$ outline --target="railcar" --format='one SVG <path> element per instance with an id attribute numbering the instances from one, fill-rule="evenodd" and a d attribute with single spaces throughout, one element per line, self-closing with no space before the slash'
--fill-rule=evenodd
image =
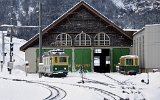
<path id="1" fill-rule="evenodd" d="M 120 58 L 119 69 L 120 73 L 131 75 L 137 75 L 135 74 L 139 73 L 139 59 L 137 55 L 124 55 L 126 56 L 121 56 Z"/>
<path id="2" fill-rule="evenodd" d="M 54 76 L 62 77 L 66 77 L 68 73 L 68 60 L 69 56 L 66 54 L 65 53 L 63 50 L 52 50 L 48 52 L 45 52 L 42 58 L 43 60 L 43 62 L 41 66 L 39 66 L 39 72 L 41 75 L 53 77 L 51 76 L 55 77 Z"/>

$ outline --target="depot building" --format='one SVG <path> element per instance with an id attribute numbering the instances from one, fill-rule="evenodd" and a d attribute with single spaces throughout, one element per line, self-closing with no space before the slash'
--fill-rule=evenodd
<path id="1" fill-rule="evenodd" d="M 61 16 L 56 20 L 52 22 L 52 23 L 42 30 L 42 52 L 46 52 L 53 49 L 64 49 L 65 53 L 70 56 L 69 57 L 69 71 L 78 71 L 81 65 L 83 65 L 85 70 L 89 72 L 98 72 L 102 73 L 107 72 L 112 72 L 116 71 L 116 65 L 118 64 L 120 56 L 125 55 L 127 55 L 131 53 L 132 45 L 132 33 L 134 32 L 128 32 L 123 30 L 91 6 L 84 1 L 81 1 L 78 3 L 73 7 Z M 38 72 L 39 54 L 39 34 L 34 35 L 30 40 L 20 47 L 20 50 L 25 52 L 25 60 L 29 62 L 29 72 Z"/>

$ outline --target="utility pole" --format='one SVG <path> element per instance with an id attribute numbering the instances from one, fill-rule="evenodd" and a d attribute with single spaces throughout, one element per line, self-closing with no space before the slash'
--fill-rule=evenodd
<path id="1" fill-rule="evenodd" d="M 11 73 L 11 71 L 13 67 L 12 57 L 13 55 L 13 48 L 12 37 L 13 31 L 13 27 L 11 27 L 10 38 L 10 62 L 8 64 L 8 70 L 10 75 Z M 11 0 L 11 25 L 13 25 L 13 0 Z"/>
<path id="2" fill-rule="evenodd" d="M 13 30 L 12 26 L 11 28 L 10 39 L 10 62 L 12 62 L 12 55 L 13 51 L 11 51 L 12 38 Z M 11 25 L 13 25 L 13 0 L 11 0 Z"/>
<path id="3" fill-rule="evenodd" d="M 41 13 L 42 8 L 42 4 L 41 0 L 39 0 L 39 63 L 42 63 L 42 11 Z"/>
<path id="4" fill-rule="evenodd" d="M 3 65 L 5 62 L 5 46 L 4 37 L 4 33 L 2 29 L 2 49 L 3 61 Z"/>
<path id="5" fill-rule="evenodd" d="M 2 29 L 2 51 L 3 61 L 0 61 L 1 68 L 1 72 L 2 72 L 5 59 L 5 55 L 4 50 L 5 46 L 4 39 L 4 33 Z"/>

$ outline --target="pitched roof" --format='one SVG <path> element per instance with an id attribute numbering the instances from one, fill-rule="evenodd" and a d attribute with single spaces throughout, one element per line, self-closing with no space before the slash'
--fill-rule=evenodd
<path id="1" fill-rule="evenodd" d="M 120 28 L 110 20 L 102 14 L 87 3 L 86 2 L 82 0 L 83 1 L 81 1 L 75 5 L 70 9 L 62 15 L 57 19 L 54 21 L 52 23 L 42 30 L 42 36 L 46 33 L 51 29 L 52 29 L 60 22 L 68 16 L 70 15 L 68 14 L 70 14 L 76 10 L 81 7 L 84 7 L 98 17 L 103 21 L 106 23 L 109 23 L 110 25 L 111 26 L 119 32 L 126 36 L 127 37 L 132 40 L 133 39 L 129 36 Z M 20 47 L 21 52 L 22 51 L 25 51 L 28 47 L 32 46 L 32 44 L 36 41 L 40 41 L 38 40 L 39 36 L 39 33 L 37 34 L 30 39 L 30 40 Z"/>

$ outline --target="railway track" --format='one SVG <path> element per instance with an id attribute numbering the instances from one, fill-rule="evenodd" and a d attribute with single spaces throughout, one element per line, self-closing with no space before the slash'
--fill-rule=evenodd
<path id="1" fill-rule="evenodd" d="M 90 79 L 84 77 L 85 81 L 85 83 L 92 83 L 99 84 L 110 87 L 111 88 L 115 88 L 115 85 L 106 83 L 105 82 L 101 82 L 96 80 Z"/>
<path id="2" fill-rule="evenodd" d="M 26 80 L 16 79 L 7 78 L 3 77 L 0 77 L 2 79 L 14 81 L 19 81 L 28 83 L 32 83 L 36 84 L 41 85 L 50 91 L 50 95 L 44 98 L 43 100 L 61 100 L 66 97 L 67 94 L 66 91 L 58 87 L 54 86 L 39 82 Z"/>
<path id="3" fill-rule="evenodd" d="M 74 84 L 58 82 L 51 82 L 35 80 L 30 80 L 32 81 L 17 79 L 12 79 L 0 77 L 1 78 L 10 80 L 15 81 L 22 81 L 30 83 L 34 83 L 44 86 L 50 91 L 50 95 L 42 100 L 60 100 L 66 97 L 67 94 L 66 91 L 58 87 L 50 85 L 48 85 L 54 83 L 68 85 L 82 88 L 86 88 L 92 90 L 96 91 L 94 92 L 98 92 L 102 94 L 103 94 L 104 100 L 129 100 L 129 98 L 128 98 L 123 97 L 109 91 L 99 88 L 100 87 L 87 86 L 83 84 L 83 85 L 78 84 Z M 118 80 L 108 75 L 104 74 L 105 76 L 118 83 L 118 85 L 112 84 L 107 83 L 98 81 L 96 80 L 85 78 L 84 77 L 85 83 L 90 83 L 103 85 L 111 88 L 117 88 L 117 86 L 122 88 L 122 92 L 128 95 L 130 95 L 129 97 L 132 95 L 133 98 L 133 95 L 136 99 L 136 95 L 139 95 L 138 98 L 141 94 L 140 100 L 145 100 L 144 96 L 143 95 L 140 90 L 133 85 L 135 84 L 129 84 L 128 80 L 121 82 Z M 54 95 L 53 93 L 54 90 Z"/>
<path id="4" fill-rule="evenodd" d="M 116 94 L 113 93 L 106 90 L 95 87 L 87 86 L 80 85 L 70 84 L 71 85 L 85 88 L 91 89 L 102 93 L 106 95 L 111 97 L 112 99 L 117 100 L 123 100 L 125 99 L 121 97 Z M 106 100 L 107 100 L 107 99 L 106 98 Z"/>
<path id="5" fill-rule="evenodd" d="M 105 95 L 104 97 L 103 95 L 104 99 L 105 100 L 110 100 L 110 99 L 113 100 L 124 100 L 126 99 L 122 97 L 109 91 L 95 87 L 87 86 L 76 84 L 65 83 L 59 82 L 51 82 L 41 81 L 39 82 L 50 83 L 50 84 L 53 83 L 61 84 L 68 85 L 82 88 L 85 88 L 96 91 L 97 92 L 99 92 Z M 93 83 L 105 85 L 105 86 L 108 85 L 106 86 L 110 85 L 113 86 L 110 84 L 104 84 L 106 83 L 95 81 L 97 82 L 94 81 Z M 109 99 L 107 99 L 108 97 Z"/>
<path id="6" fill-rule="evenodd" d="M 123 93 L 127 93 L 129 95 L 134 95 L 136 98 L 136 95 L 140 95 L 141 97 L 141 99 L 139 100 L 146 100 L 142 93 L 141 93 L 140 89 L 135 87 L 135 86 L 136 85 L 131 82 L 127 82 L 132 79 L 128 79 L 122 82 L 118 81 L 120 80 L 115 79 L 108 75 L 104 74 L 105 76 L 118 83 L 123 90 Z"/>

